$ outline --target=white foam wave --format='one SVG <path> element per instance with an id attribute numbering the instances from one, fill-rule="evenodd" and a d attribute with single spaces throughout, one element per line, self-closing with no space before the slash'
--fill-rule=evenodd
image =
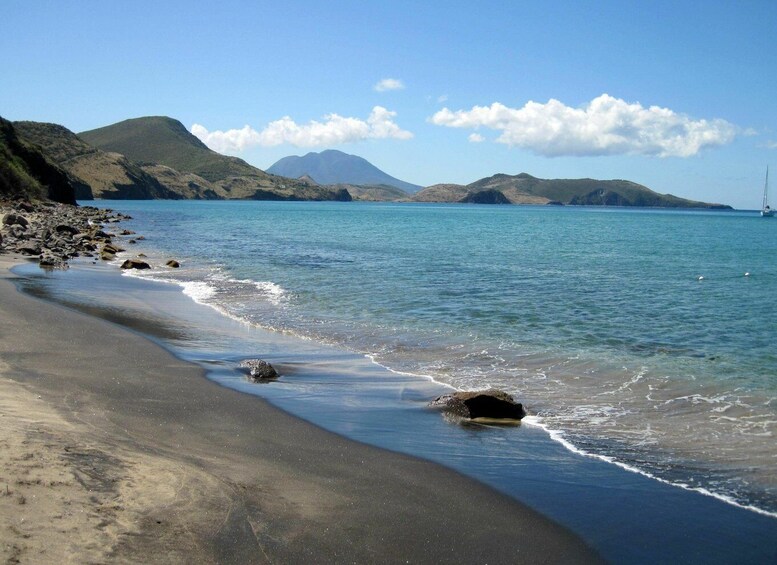
<path id="1" fill-rule="evenodd" d="M 280 304 L 287 296 L 287 292 L 279 285 L 270 281 L 254 282 L 256 289 L 263 293 L 271 301 L 276 304 Z"/>
<path id="2" fill-rule="evenodd" d="M 458 390 L 453 385 L 438 380 L 430 375 L 396 370 L 388 366 L 377 361 L 375 354 L 365 354 L 365 356 L 369 361 L 385 370 L 394 374 L 427 380 L 436 384 L 449 388 L 453 390 Z"/>
<path id="3" fill-rule="evenodd" d="M 216 295 L 216 289 L 208 283 L 199 281 L 180 281 L 178 283 L 182 288 L 185 295 L 193 299 L 196 303 L 203 304 L 207 304 L 207 300 Z"/>
<path id="4" fill-rule="evenodd" d="M 258 282 L 251 280 L 244 280 L 234 279 L 221 275 L 217 270 L 207 275 L 201 280 L 189 280 L 160 276 L 159 271 L 133 271 L 123 271 L 124 275 L 138 278 L 149 279 L 162 283 L 175 285 L 181 287 L 182 293 L 198 304 L 209 307 L 224 316 L 245 325 L 269 331 L 288 334 L 284 329 L 256 323 L 235 313 L 215 299 L 223 288 L 223 283 L 239 283 L 248 284 L 279 300 L 285 296 L 286 292 L 282 287 L 271 282 Z M 306 340 L 304 336 L 296 336 Z"/>
<path id="5" fill-rule="evenodd" d="M 546 425 L 540 416 L 529 415 L 523 418 L 522 423 L 541 428 L 547 433 L 552 440 L 558 442 L 568 450 L 578 455 L 599 460 L 616 466 L 624 470 L 641 475 L 664 484 L 712 497 L 728 504 L 766 516 L 777 518 L 777 512 L 768 511 L 753 505 L 743 504 L 727 495 L 711 491 L 707 488 L 691 486 L 686 483 L 670 481 L 606 455 L 591 453 L 581 449 L 565 438 L 563 431 L 553 429 Z"/>

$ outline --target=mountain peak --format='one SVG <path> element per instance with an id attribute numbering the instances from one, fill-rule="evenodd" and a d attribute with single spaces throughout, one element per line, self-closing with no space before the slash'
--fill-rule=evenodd
<path id="1" fill-rule="evenodd" d="M 90 144 L 107 151 L 114 151 L 129 156 L 137 161 L 152 161 L 152 155 L 144 151 L 144 145 L 157 147 L 166 145 L 183 143 L 202 151 L 211 151 L 178 120 L 165 116 L 150 116 L 128 119 L 111 125 L 80 133 L 79 136 Z"/>
<path id="2" fill-rule="evenodd" d="M 200 140 L 185 128 L 181 121 L 165 116 L 151 116 L 125 120 L 111 125 L 77 134 L 87 143 L 104 151 L 120 153 L 132 161 L 139 163 L 158 163 L 182 172 L 193 173 L 213 182 L 236 176 L 265 177 L 265 173 L 240 159 L 221 155 L 211 150 Z"/>
<path id="3" fill-rule="evenodd" d="M 267 169 L 268 173 L 294 178 L 306 176 L 320 184 L 386 185 L 401 189 L 408 192 L 417 192 L 421 187 L 395 178 L 382 171 L 363 158 L 355 155 L 351 155 L 335 149 L 327 149 L 318 153 L 311 152 L 301 157 L 297 156 L 284 157 Z"/>

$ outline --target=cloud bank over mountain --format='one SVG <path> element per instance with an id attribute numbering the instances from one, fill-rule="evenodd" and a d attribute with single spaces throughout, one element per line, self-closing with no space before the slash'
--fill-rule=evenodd
<path id="1" fill-rule="evenodd" d="M 412 132 L 402 129 L 394 120 L 396 113 L 381 106 L 375 106 L 367 118 L 344 117 L 334 113 L 324 116 L 323 121 L 312 120 L 306 124 L 297 124 L 291 117 L 287 116 L 269 123 L 265 128 L 259 131 L 247 125 L 240 129 L 210 131 L 200 124 L 193 124 L 190 131 L 211 149 L 223 153 L 235 153 L 254 146 L 268 147 L 288 144 L 300 147 L 326 147 L 372 139 L 392 139 L 407 140 L 413 137 Z"/>
<path id="2" fill-rule="evenodd" d="M 487 128 L 501 132 L 495 141 L 529 150 L 536 154 L 549 157 L 569 156 L 640 155 L 664 157 L 687 157 L 695 155 L 704 148 L 723 145 L 731 142 L 738 133 L 738 127 L 722 119 L 695 119 L 658 106 L 643 107 L 640 103 L 630 103 L 604 93 L 583 107 L 574 108 L 552 98 L 545 104 L 529 101 L 521 108 L 512 108 L 496 102 L 488 106 L 475 106 L 470 110 L 453 111 L 444 107 L 428 120 L 435 125 L 469 129 Z M 478 134 L 468 138 L 472 141 L 482 141 L 483 137 Z"/>

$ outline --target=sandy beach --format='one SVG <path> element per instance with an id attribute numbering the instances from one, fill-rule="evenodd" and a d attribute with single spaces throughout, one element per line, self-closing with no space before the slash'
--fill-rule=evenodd
<path id="1" fill-rule="evenodd" d="M 384 562 L 551 563 L 597 561 L 596 555 L 575 536 L 530 509 L 478 483 L 437 465 L 352 442 L 288 415 L 257 398 L 218 386 L 204 378 L 201 368 L 179 360 L 149 340 L 117 326 L 16 292 L 9 269 L 21 259 L 0 256 L 0 403 L 2 463 L 0 474 L 0 554 L 6 563 L 97 562 L 211 563 Z"/>

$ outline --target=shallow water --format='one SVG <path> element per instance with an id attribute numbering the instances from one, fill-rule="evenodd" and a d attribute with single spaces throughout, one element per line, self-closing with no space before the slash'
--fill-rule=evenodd
<path id="1" fill-rule="evenodd" d="M 705 490 L 767 512 L 777 513 L 777 441 L 777 230 L 777 222 L 742 212 L 675 211 L 597 208 L 328 203 L 123 201 L 113 207 L 136 216 L 131 226 L 148 238 L 130 249 L 182 260 L 185 268 L 141 274 L 181 284 L 188 295 L 237 319 L 366 354 L 391 370 L 430 378 L 460 389 L 499 386 L 519 396 L 538 422 L 571 448 L 616 461 L 667 481 Z"/>
<path id="2" fill-rule="evenodd" d="M 175 286 L 119 275 L 116 267 L 82 265 L 66 271 L 45 272 L 32 265 L 14 269 L 21 278 L 16 282 L 24 291 L 110 320 L 147 335 L 183 358 L 202 365 L 215 382 L 266 398 L 281 408 L 335 432 L 360 441 L 436 461 L 478 479 L 531 506 L 577 533 L 609 560 L 618 563 L 692 562 L 715 563 L 770 563 L 777 555 L 777 520 L 689 490 L 674 487 L 598 459 L 577 455 L 530 423 L 507 427 L 455 425 L 426 407 L 427 401 L 450 388 L 430 380 L 391 372 L 362 355 L 292 336 L 267 331 L 222 315 L 214 309 L 194 303 Z M 251 384 L 237 367 L 241 359 L 258 356 L 273 362 L 282 375 L 279 381 L 266 384 Z"/>

